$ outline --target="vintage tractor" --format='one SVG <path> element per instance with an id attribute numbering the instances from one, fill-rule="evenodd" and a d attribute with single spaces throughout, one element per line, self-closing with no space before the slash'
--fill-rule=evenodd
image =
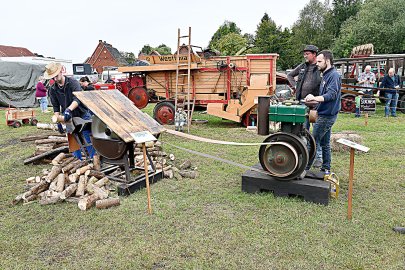
<path id="1" fill-rule="evenodd" d="M 267 137 L 263 142 L 271 144 L 261 146 L 259 152 L 259 158 L 262 168 L 272 176 L 279 180 L 291 180 L 305 177 L 305 169 L 310 159 L 314 158 L 316 153 L 315 148 L 315 141 L 313 137 L 304 126 L 309 108 L 305 105 L 301 105 L 297 103 L 293 103 L 286 101 L 286 102 L 275 104 L 270 104 L 269 109 L 268 118 L 263 120 L 268 122 L 268 120 L 280 123 L 280 130 Z M 308 151 L 307 145 L 310 146 Z M 259 110 L 260 108 L 260 100 L 259 102 Z"/>

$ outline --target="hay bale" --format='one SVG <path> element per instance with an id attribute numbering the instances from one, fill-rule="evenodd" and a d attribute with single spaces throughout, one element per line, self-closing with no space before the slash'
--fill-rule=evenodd
<path id="1" fill-rule="evenodd" d="M 349 140 L 356 143 L 361 144 L 363 143 L 363 141 L 362 137 L 358 134 L 354 132 L 348 131 L 349 132 L 345 132 L 333 133 L 331 136 L 331 150 L 337 152 L 345 152 L 350 150 L 351 149 L 347 146 L 337 143 L 337 140 L 341 139 L 341 138 Z"/>

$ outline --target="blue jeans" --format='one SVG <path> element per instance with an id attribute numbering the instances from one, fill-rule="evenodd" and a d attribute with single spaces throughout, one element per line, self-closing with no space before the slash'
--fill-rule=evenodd
<path id="1" fill-rule="evenodd" d="M 89 130 L 82 130 L 81 132 L 82 136 L 85 140 L 87 143 L 91 144 L 91 139 L 90 140 L 91 131 Z M 86 149 L 89 156 L 89 158 L 93 158 L 95 151 L 94 147 L 91 145 L 90 146 L 86 146 Z M 80 149 L 78 150 L 77 150 L 72 153 L 73 155 L 74 156 L 79 159 L 82 160 L 82 156 L 81 149 Z M 89 120 L 91 119 L 91 115 L 90 110 L 89 112 L 82 116 L 81 118 L 82 118 L 85 120 Z"/>
<path id="2" fill-rule="evenodd" d="M 361 116 L 360 112 L 360 108 L 358 107 L 356 107 L 355 110 L 355 117 L 360 117 Z"/>
<path id="3" fill-rule="evenodd" d="M 320 160 L 321 162 L 322 158 L 322 150 L 319 144 L 317 144 L 316 147 L 316 155 L 315 160 Z M 310 131 L 310 124 L 309 119 L 307 116 L 306 119 L 304 123 L 304 127 L 309 131 Z M 308 149 L 308 153 L 311 150 L 310 147 L 309 143 L 308 143 L 307 147 Z"/>
<path id="4" fill-rule="evenodd" d="M 388 116 L 391 109 L 391 114 L 392 116 L 396 116 L 396 109 L 398 101 L 399 95 L 398 93 L 385 93 L 385 99 L 386 97 L 385 104 L 385 116 Z"/>
<path id="5" fill-rule="evenodd" d="M 42 97 L 38 98 L 38 99 L 40 106 L 42 112 L 46 111 L 48 107 L 48 101 L 47 97 Z"/>
<path id="6" fill-rule="evenodd" d="M 318 114 L 318 118 L 313 128 L 313 135 L 317 145 L 321 146 L 322 152 L 322 165 L 321 170 L 330 170 L 331 158 L 331 150 L 330 145 L 331 129 L 337 118 L 337 115 L 333 116 L 319 116 Z M 314 159 L 311 159 L 307 166 L 307 171 L 313 165 Z"/>

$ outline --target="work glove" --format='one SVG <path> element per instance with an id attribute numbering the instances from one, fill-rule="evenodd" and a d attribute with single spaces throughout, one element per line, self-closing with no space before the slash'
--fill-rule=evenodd
<path id="1" fill-rule="evenodd" d="M 57 123 L 57 126 L 59 133 L 64 134 L 64 130 L 62 124 L 61 123 Z"/>
<path id="2" fill-rule="evenodd" d="M 64 113 L 64 122 L 65 122 L 69 121 L 72 117 L 72 111 L 70 109 L 66 109 Z"/>

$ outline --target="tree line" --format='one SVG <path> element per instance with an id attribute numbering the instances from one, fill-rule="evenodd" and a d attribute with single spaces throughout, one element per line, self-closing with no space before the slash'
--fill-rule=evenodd
<path id="1" fill-rule="evenodd" d="M 405 0 L 327 0 L 323 1 L 315 0 L 310 0 L 308 4 L 299 12 L 299 16 L 291 28 L 283 28 L 274 22 L 267 13 L 264 14 L 257 26 L 255 33 L 242 33 L 236 22 L 225 21 L 213 35 L 208 45 L 209 49 L 218 51 L 223 55 L 235 55 L 239 50 L 245 53 L 278 53 L 280 56 L 277 67 L 284 70 L 293 67 L 302 61 L 302 50 L 306 44 L 312 44 L 317 46 L 321 49 L 328 49 L 332 50 L 336 58 L 349 57 L 353 47 L 371 42 L 374 46 L 374 52 L 379 54 L 392 53 L 405 53 Z M 150 54 L 153 50 L 163 54 L 171 54 L 171 48 L 162 43 L 157 48 L 146 45 L 141 49 L 141 53 Z"/>

